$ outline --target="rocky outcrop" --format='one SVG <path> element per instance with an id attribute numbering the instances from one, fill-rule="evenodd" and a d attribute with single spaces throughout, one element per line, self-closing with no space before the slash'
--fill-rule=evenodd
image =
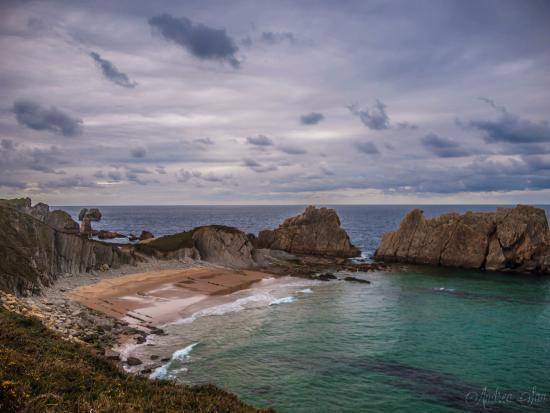
<path id="1" fill-rule="evenodd" d="M 80 212 L 78 217 L 79 221 L 81 221 L 85 218 L 91 219 L 89 220 L 91 221 L 100 221 L 102 216 L 102 214 L 98 208 L 92 208 L 88 209 L 86 208 L 82 208 Z"/>
<path id="2" fill-rule="evenodd" d="M 153 233 L 149 232 L 150 231 L 143 230 L 140 235 L 138 239 L 141 241 L 147 240 L 155 238 Z"/>
<path id="3" fill-rule="evenodd" d="M 198 250 L 202 259 L 210 262 L 222 264 L 230 267 L 243 268 L 257 266 L 252 256 L 254 247 L 245 233 L 235 228 L 215 225 L 201 227 L 195 228 L 192 232 L 192 239 L 194 243 L 194 247 Z"/>
<path id="4" fill-rule="evenodd" d="M 108 239 L 121 238 L 125 238 L 126 236 L 117 232 L 113 231 L 105 230 L 99 230 L 97 234 L 98 238 L 101 239 Z"/>
<path id="5" fill-rule="evenodd" d="M 385 260 L 491 270 L 496 271 L 510 270 L 519 272 L 550 273 L 550 231 L 544 210 L 530 206 L 519 205 L 514 208 L 498 208 L 494 213 L 484 213 L 468 212 L 462 215 L 455 213 L 446 214 L 430 219 L 425 218 L 422 210 L 416 209 L 410 212 L 402 221 L 398 230 L 384 234 L 374 258 Z"/>
<path id="6" fill-rule="evenodd" d="M 334 257 L 354 257 L 360 255 L 360 251 L 351 242 L 345 230 L 341 228 L 339 217 L 334 209 L 324 208 L 317 208 L 309 205 L 302 214 L 286 219 L 277 229 L 261 231 L 255 241 L 257 248 L 265 248 L 282 250 L 295 254 L 322 255 Z"/>
<path id="7" fill-rule="evenodd" d="M 27 295 L 39 292 L 42 286 L 50 285 L 59 275 L 67 273 L 72 274 L 98 269 L 104 264 L 116 268 L 123 264 L 130 264 L 135 262 L 133 256 L 120 250 L 115 246 L 87 239 L 81 236 L 60 231 L 27 214 L 23 213 L 13 208 L 0 205 L 0 226 L 3 230 L 0 239 L 0 289 L 22 295 Z"/>
<path id="8" fill-rule="evenodd" d="M 79 226 L 77 222 L 73 220 L 71 216 L 67 212 L 60 210 L 51 211 L 47 204 L 40 202 L 33 206 L 29 197 L 17 199 L 0 200 L 0 205 L 8 206 L 15 209 L 20 212 L 30 215 L 60 231 L 76 234 L 79 234 Z"/>
<path id="9" fill-rule="evenodd" d="M 90 219 L 85 217 L 81 220 L 80 225 L 80 234 L 88 237 L 92 235 L 93 235 L 93 231 Z"/>

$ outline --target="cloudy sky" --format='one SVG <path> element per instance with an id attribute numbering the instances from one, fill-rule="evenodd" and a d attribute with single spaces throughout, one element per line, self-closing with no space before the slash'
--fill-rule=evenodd
<path id="1" fill-rule="evenodd" d="M 87 1 L 5 1 L 0 2 L 0 197 L 26 196 L 54 204 L 211 204 L 358 203 L 550 203 L 550 2 L 544 0 L 368 1 Z"/>

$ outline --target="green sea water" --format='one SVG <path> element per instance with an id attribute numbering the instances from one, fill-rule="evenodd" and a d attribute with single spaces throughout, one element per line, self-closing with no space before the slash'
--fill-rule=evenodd
<path id="1" fill-rule="evenodd" d="M 550 411 L 550 279 L 537 277 L 487 273 L 427 267 L 409 267 L 404 271 L 360 274 L 373 283 L 368 285 L 342 281 L 311 283 L 307 280 L 291 279 L 239 293 L 225 305 L 180 324 L 166 327 L 170 335 L 165 340 L 143 348 L 140 352 L 170 352 L 195 344 L 184 356 L 166 365 L 166 376 L 187 383 L 215 383 L 257 406 L 272 407 L 281 412 L 365 412 Z"/>

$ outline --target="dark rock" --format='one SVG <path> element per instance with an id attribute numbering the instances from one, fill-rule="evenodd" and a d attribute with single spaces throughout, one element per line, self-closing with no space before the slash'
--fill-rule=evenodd
<path id="1" fill-rule="evenodd" d="M 385 233 L 374 258 L 385 260 L 491 270 L 509 270 L 519 272 L 550 273 L 550 232 L 544 210 L 530 206 L 520 205 L 514 208 L 499 208 L 493 213 L 480 213 L 468 212 L 462 215 L 456 213 L 446 214 L 430 219 L 425 218 L 422 211 L 418 209 L 413 210 L 402 220 L 399 230 Z"/>
<path id="2" fill-rule="evenodd" d="M 126 236 L 117 232 L 105 230 L 99 230 L 97 234 L 98 238 L 103 239 L 126 238 L 124 237 Z"/>
<path id="3" fill-rule="evenodd" d="M 159 356 L 157 355 L 151 355 L 150 358 L 151 360 L 155 360 L 159 359 Z"/>
<path id="4" fill-rule="evenodd" d="M 143 364 L 141 360 L 138 358 L 134 357 L 130 356 L 132 357 L 128 357 L 126 361 L 125 361 L 127 365 L 131 366 L 135 366 Z"/>
<path id="5" fill-rule="evenodd" d="M 350 276 L 347 276 L 343 279 L 346 281 L 361 283 L 370 284 L 371 282 L 367 280 L 362 279 Z"/>
<path id="6" fill-rule="evenodd" d="M 360 255 L 359 249 L 352 245 L 346 232 L 341 228 L 341 224 L 335 209 L 317 208 L 309 205 L 302 214 L 286 219 L 276 230 L 265 230 L 260 232 L 258 238 L 255 242 L 257 248 L 265 248 L 283 250 L 295 254 L 318 255 L 337 257 L 352 257 Z"/>
<path id="7" fill-rule="evenodd" d="M 140 336 L 137 336 L 135 340 L 137 344 L 141 344 L 145 343 L 146 339 L 147 338 L 143 335 L 138 335 Z"/>
<path id="8" fill-rule="evenodd" d="M 171 359 L 172 358 L 162 358 L 160 361 L 163 363 L 169 362 Z"/>
<path id="9" fill-rule="evenodd" d="M 151 232 L 144 230 L 140 233 L 139 239 L 141 241 L 155 238 L 153 234 Z"/>
<path id="10" fill-rule="evenodd" d="M 89 218 L 91 222 L 92 221 L 100 221 L 102 216 L 102 214 L 98 208 L 92 208 L 88 209 L 86 208 L 82 208 L 80 212 L 78 217 L 79 221 L 81 221 L 85 218 Z"/>
<path id="11" fill-rule="evenodd" d="M 107 359 L 119 361 L 120 359 L 120 354 L 117 352 L 110 349 L 106 349 L 104 355 Z"/>
<path id="12" fill-rule="evenodd" d="M 322 273 L 324 274 L 319 274 L 316 278 L 322 281 L 328 281 L 337 279 L 337 278 L 334 274 L 328 273 Z"/>
<path id="13" fill-rule="evenodd" d="M 140 240 L 139 239 L 139 237 L 132 233 L 128 236 L 128 239 L 133 242 L 134 241 Z"/>

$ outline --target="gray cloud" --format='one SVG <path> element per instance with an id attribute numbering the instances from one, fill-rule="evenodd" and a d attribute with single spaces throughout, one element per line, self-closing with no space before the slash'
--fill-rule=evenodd
<path id="1" fill-rule="evenodd" d="M 360 152 L 371 155 L 375 155 L 380 154 L 380 152 L 377 146 L 372 142 L 360 142 L 355 144 L 356 147 Z"/>
<path id="2" fill-rule="evenodd" d="M 317 124 L 323 120 L 324 119 L 324 115 L 322 113 L 312 112 L 311 113 L 303 115 L 300 118 L 300 122 L 305 125 L 312 125 Z"/>
<path id="3" fill-rule="evenodd" d="M 207 137 L 208 138 L 198 138 L 193 140 L 194 143 L 196 143 L 204 145 L 214 145 L 214 141 L 211 139 Z"/>
<path id="4" fill-rule="evenodd" d="M 66 188 L 69 189 L 90 188 L 94 188 L 99 187 L 95 182 L 85 178 L 85 177 L 79 175 L 75 175 L 77 176 L 68 177 L 57 180 L 53 180 L 45 182 L 39 184 L 39 187 L 44 190 L 55 189 L 62 189 Z"/>
<path id="5" fill-rule="evenodd" d="M 547 121 L 535 122 L 528 120 L 507 111 L 505 107 L 496 105 L 491 99 L 484 98 L 480 98 L 500 113 L 498 120 L 474 120 L 465 124 L 460 121 L 457 123 L 468 128 L 478 130 L 482 132 L 484 140 L 489 143 L 503 142 L 513 144 L 525 144 L 546 142 L 550 142 L 550 125 Z"/>
<path id="6" fill-rule="evenodd" d="M 244 160 L 243 158 L 243 165 L 249 168 L 258 173 L 262 173 L 274 171 L 278 169 L 277 166 L 273 165 L 264 165 L 253 159 L 249 158 L 245 158 Z"/>
<path id="7" fill-rule="evenodd" d="M 214 60 L 225 61 L 235 68 L 238 68 L 240 63 L 235 55 L 239 50 L 232 38 L 228 35 L 224 29 L 214 29 L 202 24 L 195 24 L 189 19 L 185 17 L 176 18 L 168 14 L 163 14 L 150 18 L 148 23 L 159 32 L 163 38 L 179 45 L 196 57 L 203 60 Z"/>
<path id="8" fill-rule="evenodd" d="M 246 139 L 248 143 L 252 145 L 265 147 L 267 146 L 271 146 L 273 145 L 273 141 L 269 138 L 266 136 L 262 135 L 258 135 L 254 137 L 247 137 Z"/>
<path id="9" fill-rule="evenodd" d="M 71 116 L 54 107 L 46 108 L 35 102 L 27 100 L 17 100 L 14 104 L 12 109 L 16 116 L 18 123 L 34 130 L 43 130 L 61 134 L 67 137 L 73 137 L 82 134 L 82 120 Z"/>
<path id="10" fill-rule="evenodd" d="M 67 165 L 68 161 L 64 159 L 62 152 L 57 146 L 50 146 L 46 148 L 31 148 L 25 145 L 20 144 L 10 139 L 2 139 L 0 142 L 0 173 L 7 175 L 19 170 L 29 170 L 55 174 L 62 174 L 64 172 L 54 169 L 62 165 Z"/>
<path id="11" fill-rule="evenodd" d="M 176 172 L 176 180 L 181 183 L 185 183 L 192 180 L 205 182 L 210 183 L 229 183 L 233 177 L 231 174 L 218 174 L 211 172 L 204 173 L 200 171 L 189 171 L 182 168 Z"/>
<path id="12" fill-rule="evenodd" d="M 284 42 L 287 42 L 293 45 L 296 41 L 294 34 L 290 32 L 274 32 L 268 31 L 266 32 L 262 32 L 260 38 L 262 42 L 272 45 Z"/>
<path id="13" fill-rule="evenodd" d="M 131 154 L 133 158 L 146 158 L 144 157 L 148 154 L 147 153 L 146 149 L 142 146 L 138 146 L 131 149 Z"/>
<path id="14" fill-rule="evenodd" d="M 123 87 L 129 88 L 133 88 L 137 86 L 137 82 L 133 81 L 130 81 L 129 77 L 124 73 L 118 70 L 116 66 L 111 62 L 103 58 L 96 52 L 91 52 L 90 55 L 100 68 L 104 76 L 111 81 L 116 84 Z"/>
<path id="15" fill-rule="evenodd" d="M 448 157 L 459 157 L 466 156 L 470 155 L 470 152 L 462 148 L 460 144 L 452 139 L 440 136 L 434 133 L 430 133 L 422 138 L 421 142 L 424 147 L 436 155 L 436 156 L 445 158 Z"/>
<path id="16" fill-rule="evenodd" d="M 287 154 L 294 155 L 301 155 L 306 153 L 308 152 L 304 149 L 297 147 L 292 146 L 288 146 L 284 145 L 285 146 L 280 146 L 278 149 Z"/>
<path id="17" fill-rule="evenodd" d="M 360 110 L 357 104 L 353 104 L 348 106 L 348 108 L 352 114 L 359 117 L 363 124 L 372 130 L 382 130 L 390 128 L 390 120 L 386 112 L 386 108 L 387 106 L 377 99 L 374 107 L 370 109 Z"/>

